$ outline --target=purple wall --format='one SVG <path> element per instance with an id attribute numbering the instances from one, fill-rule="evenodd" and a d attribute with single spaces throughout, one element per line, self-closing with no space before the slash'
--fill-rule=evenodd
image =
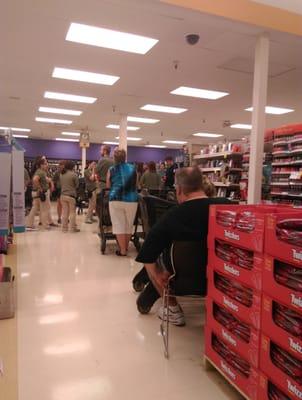
<path id="1" fill-rule="evenodd" d="M 63 142 L 48 140 L 26 139 L 20 139 L 17 140 L 25 150 L 25 157 L 29 157 L 34 158 L 40 155 L 44 155 L 48 158 L 57 159 L 66 159 L 81 160 L 81 150 L 78 143 L 72 142 Z M 181 153 L 179 150 L 171 149 L 156 149 L 140 147 L 128 146 L 128 161 L 133 162 L 135 161 L 140 162 L 156 161 L 155 162 L 163 161 L 166 156 L 170 155 L 174 158 Z M 100 144 L 95 144 L 93 142 L 87 150 L 87 160 L 98 160 L 100 157 Z"/>

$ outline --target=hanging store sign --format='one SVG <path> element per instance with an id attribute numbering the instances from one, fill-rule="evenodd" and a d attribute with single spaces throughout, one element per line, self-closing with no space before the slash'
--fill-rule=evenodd
<path id="1" fill-rule="evenodd" d="M 80 136 L 80 147 L 83 148 L 89 148 L 90 144 L 90 137 L 89 132 L 82 132 Z"/>

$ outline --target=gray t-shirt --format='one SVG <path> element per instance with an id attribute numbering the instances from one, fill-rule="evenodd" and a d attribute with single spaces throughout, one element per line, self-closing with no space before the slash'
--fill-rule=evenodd
<path id="1" fill-rule="evenodd" d="M 150 172 L 146 171 L 142 176 L 140 182 L 141 187 L 144 188 L 152 190 L 158 190 L 160 186 L 161 182 L 161 178 L 159 174 L 155 172 Z"/>
<path id="2" fill-rule="evenodd" d="M 85 184 L 87 191 L 91 192 L 95 190 L 96 188 L 96 183 L 95 181 L 91 181 L 90 178 L 92 174 L 92 170 L 87 168 L 84 173 L 85 183 Z"/>
<path id="3" fill-rule="evenodd" d="M 61 194 L 66 196 L 70 196 L 75 198 L 77 193 L 76 191 L 79 185 L 79 180 L 77 174 L 74 172 L 69 170 L 65 173 L 60 175 Z"/>
<path id="4" fill-rule="evenodd" d="M 108 157 L 103 157 L 98 163 L 96 167 L 96 173 L 98 177 L 100 182 L 99 183 L 100 189 L 105 189 L 106 187 L 106 183 L 107 173 L 110 167 L 114 165 L 114 162 L 112 158 Z"/>

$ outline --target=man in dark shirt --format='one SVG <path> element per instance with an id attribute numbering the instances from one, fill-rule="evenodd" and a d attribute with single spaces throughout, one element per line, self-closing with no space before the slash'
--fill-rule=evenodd
<path id="1" fill-rule="evenodd" d="M 172 157 L 168 156 L 165 161 L 167 166 L 165 175 L 164 180 L 164 187 L 167 189 L 172 189 L 174 188 L 175 172 L 176 167 L 174 161 Z"/>
<path id="2" fill-rule="evenodd" d="M 228 201 L 222 198 L 208 198 L 204 192 L 202 172 L 198 167 L 194 168 L 185 168 L 177 170 L 175 179 L 176 193 L 179 205 L 172 208 L 152 227 L 136 259 L 136 261 L 144 264 L 150 278 L 150 281 L 137 299 L 138 310 L 142 313 L 147 313 L 151 308 L 154 303 L 161 295 L 170 275 L 166 268 L 163 268 L 163 263 L 159 261 L 161 256 L 165 249 L 169 249 L 174 241 L 200 241 L 201 244 L 200 251 L 204 255 L 202 265 L 199 267 L 204 270 L 204 276 L 206 276 L 207 254 L 207 239 L 208 229 L 209 207 L 212 204 L 227 203 Z M 172 299 L 169 308 L 170 322 L 180 326 L 185 324 L 183 312 L 175 299 Z M 164 310 L 160 307 L 159 314 L 160 319 L 164 319 Z M 177 278 L 181 281 L 181 275 Z"/>

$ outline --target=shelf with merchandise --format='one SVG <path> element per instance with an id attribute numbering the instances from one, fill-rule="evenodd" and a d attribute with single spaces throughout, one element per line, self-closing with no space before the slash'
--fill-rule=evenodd
<path id="1" fill-rule="evenodd" d="M 302 133 L 302 125 L 290 125 L 276 129 L 275 132 L 273 146 L 274 149 L 273 154 L 271 192 L 272 198 L 276 200 L 279 198 L 282 199 L 287 198 L 289 202 L 294 202 L 298 199 L 302 198 Z M 286 187 L 286 190 L 281 189 Z"/>

